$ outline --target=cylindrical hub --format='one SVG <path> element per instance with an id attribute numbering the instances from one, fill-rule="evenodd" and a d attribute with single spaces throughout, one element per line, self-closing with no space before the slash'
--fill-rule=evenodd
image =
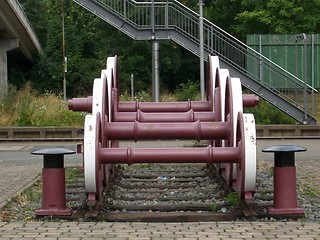
<path id="1" fill-rule="evenodd" d="M 243 94 L 242 96 L 243 106 L 246 107 L 252 108 L 253 107 L 257 106 L 259 102 L 259 97 L 257 95 L 251 94 Z"/>
<path id="2" fill-rule="evenodd" d="M 213 148 L 210 146 L 205 148 L 120 148 L 116 149 L 110 148 L 103 148 L 99 150 L 98 159 L 99 157 L 99 163 L 125 163 L 129 164 L 140 163 L 235 163 L 239 162 L 239 148 Z"/>
<path id="3" fill-rule="evenodd" d="M 70 110 L 77 111 L 81 111 L 91 113 L 92 111 L 92 96 L 90 96 L 86 98 L 74 98 L 70 100 L 69 99 L 68 105 L 68 109 Z"/>

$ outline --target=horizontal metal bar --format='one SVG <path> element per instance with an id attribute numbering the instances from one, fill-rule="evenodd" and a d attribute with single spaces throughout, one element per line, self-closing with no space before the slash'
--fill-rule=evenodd
<path id="1" fill-rule="evenodd" d="M 210 122 L 212 123 L 198 121 L 191 123 L 148 123 L 130 122 L 106 123 L 106 126 L 104 130 L 105 135 L 108 140 L 133 140 L 137 141 L 141 140 L 162 139 L 194 139 L 198 140 L 205 139 L 228 139 L 231 130 L 230 123 L 226 122 Z"/>
<path id="2" fill-rule="evenodd" d="M 166 112 L 152 113 L 145 113 L 139 110 L 136 112 L 115 112 L 113 117 L 113 121 L 116 122 L 131 122 L 135 121 L 142 122 L 149 122 L 147 123 L 156 122 L 194 122 L 199 120 L 203 122 L 211 122 L 215 121 L 216 117 L 214 112 L 195 112 L 192 110 L 185 112 L 178 112 L 173 114 L 171 113 Z"/>
<path id="3" fill-rule="evenodd" d="M 128 164 L 130 165 L 136 163 L 235 163 L 239 162 L 239 156 L 240 156 L 238 148 L 214 148 L 210 146 L 205 148 L 103 148 L 99 150 L 98 157 L 98 163 L 110 164 L 114 163 L 115 164 Z"/>

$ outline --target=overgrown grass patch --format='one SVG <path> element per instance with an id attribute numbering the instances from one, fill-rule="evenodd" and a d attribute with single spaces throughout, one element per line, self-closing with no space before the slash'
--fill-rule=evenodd
<path id="1" fill-rule="evenodd" d="M 75 126 L 83 126 L 85 113 L 74 112 L 67 109 L 67 104 L 63 100 L 61 96 L 48 92 L 44 94 L 38 94 L 27 84 L 25 87 L 18 91 L 11 88 L 6 97 L 0 99 L 0 125 L 3 126 Z"/>

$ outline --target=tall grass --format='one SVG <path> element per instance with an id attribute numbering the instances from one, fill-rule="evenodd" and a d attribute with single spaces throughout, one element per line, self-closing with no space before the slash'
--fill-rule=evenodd
<path id="1" fill-rule="evenodd" d="M 67 109 L 67 105 L 63 100 L 61 96 L 49 92 L 40 95 L 32 89 L 28 83 L 25 87 L 18 91 L 11 88 L 5 98 L 0 99 L 0 126 L 76 126 L 83 127 L 85 113 L 73 112 Z M 245 109 L 245 112 L 249 112 L 255 114 L 256 124 L 297 124 L 297 122 L 290 117 L 261 99 L 259 105 L 252 109 Z M 173 93 L 163 93 L 160 97 L 160 101 L 184 101 L 189 99 L 194 100 L 198 100 L 199 98 L 198 86 L 190 83 L 184 85 L 180 85 L 173 95 Z M 144 92 L 140 92 L 135 95 L 134 100 L 142 102 L 147 101 L 151 101 L 151 94 Z M 130 101 L 131 97 L 129 93 L 125 93 L 120 96 L 120 101 Z M 317 104 L 317 113 L 319 113 L 319 107 Z M 319 102 L 320 97 L 315 99 Z"/>
<path id="2" fill-rule="evenodd" d="M 0 100 L 0 126 L 83 126 L 84 120 L 84 113 L 73 112 L 67 109 L 67 104 L 63 100 L 61 96 L 57 96 L 56 94 L 48 92 L 40 95 L 33 90 L 28 83 L 25 87 L 18 91 L 11 88 L 6 96 Z"/>

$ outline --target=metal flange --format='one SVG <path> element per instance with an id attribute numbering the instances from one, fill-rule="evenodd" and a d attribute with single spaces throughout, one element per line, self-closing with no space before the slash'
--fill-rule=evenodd
<path id="1" fill-rule="evenodd" d="M 243 111 L 242 101 L 238 101 L 242 96 L 242 90 L 241 83 L 239 78 L 232 78 L 228 77 L 227 80 L 226 87 L 225 110 L 225 120 L 230 121 L 231 125 L 232 131 L 230 131 L 230 136 L 229 141 L 225 141 L 225 147 L 236 147 L 236 135 L 237 121 L 238 113 Z M 224 164 L 224 171 L 223 175 L 225 176 L 226 182 L 230 187 L 236 178 L 236 166 L 233 164 Z"/>
<path id="2" fill-rule="evenodd" d="M 219 72 L 220 67 L 219 58 L 216 56 L 209 55 L 208 60 L 208 74 L 206 83 L 207 85 L 207 101 L 210 101 L 212 105 L 211 108 L 212 111 L 214 111 L 214 102 L 215 94 L 216 82 L 216 78 L 217 72 Z"/>
<path id="3" fill-rule="evenodd" d="M 100 167 L 97 161 L 96 162 L 98 152 L 99 142 L 100 123 L 100 119 L 97 118 L 97 114 L 93 115 L 86 115 L 85 119 L 84 136 L 84 152 L 83 150 L 84 164 L 85 191 L 88 193 L 92 193 L 96 194 L 96 193 L 100 192 L 100 187 L 99 182 L 101 182 L 99 170 Z"/>
<path id="4" fill-rule="evenodd" d="M 255 120 L 253 114 L 244 114 L 241 112 L 238 113 L 236 138 L 237 146 L 240 151 L 240 160 L 238 164 L 235 164 L 237 173 L 236 183 L 236 187 L 237 191 L 242 199 L 247 198 L 252 198 L 252 194 L 255 190 L 256 182 L 256 135 Z"/>

